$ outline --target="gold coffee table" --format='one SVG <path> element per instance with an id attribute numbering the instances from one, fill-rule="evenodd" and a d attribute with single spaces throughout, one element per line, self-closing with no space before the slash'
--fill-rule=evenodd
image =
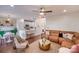
<path id="1" fill-rule="evenodd" d="M 45 51 L 50 49 L 51 42 L 49 40 L 45 39 L 41 39 L 40 41 L 39 39 L 39 48 L 43 50 L 45 50 Z"/>

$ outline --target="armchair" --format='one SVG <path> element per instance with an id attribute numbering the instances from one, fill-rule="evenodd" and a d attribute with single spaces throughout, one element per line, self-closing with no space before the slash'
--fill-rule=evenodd
<path id="1" fill-rule="evenodd" d="M 28 45 L 28 41 L 20 42 L 19 42 L 17 38 L 14 38 L 15 47 L 19 49 L 22 49 L 27 47 Z"/>
<path id="2" fill-rule="evenodd" d="M 6 32 L 3 36 L 4 40 L 5 38 L 5 43 L 9 43 L 13 42 L 14 37 L 14 33 L 8 32 Z"/>

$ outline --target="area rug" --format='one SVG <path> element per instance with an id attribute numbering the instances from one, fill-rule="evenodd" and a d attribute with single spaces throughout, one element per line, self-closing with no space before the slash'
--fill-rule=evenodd
<path id="1" fill-rule="evenodd" d="M 45 51 L 40 49 L 39 46 L 39 40 L 37 40 L 35 41 L 29 45 L 29 47 L 25 49 L 25 53 L 57 53 L 59 48 L 60 48 L 60 45 L 56 43 L 52 42 L 51 41 L 51 46 L 49 50 Z"/>

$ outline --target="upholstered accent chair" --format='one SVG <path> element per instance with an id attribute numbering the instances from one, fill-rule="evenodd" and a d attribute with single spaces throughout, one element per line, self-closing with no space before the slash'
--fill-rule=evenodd
<path id="1" fill-rule="evenodd" d="M 18 30 L 18 33 L 17 34 L 21 39 L 26 40 L 27 36 L 26 31 L 24 30 Z"/>
<path id="2" fill-rule="evenodd" d="M 6 32 L 3 36 L 4 40 L 5 38 L 5 43 L 9 43 L 13 42 L 15 36 L 14 33 L 8 32 Z"/>
<path id="3" fill-rule="evenodd" d="M 20 41 L 16 38 L 14 38 L 14 41 L 16 49 L 22 49 L 27 47 L 28 45 L 28 41 L 21 41 L 23 40 Z"/>

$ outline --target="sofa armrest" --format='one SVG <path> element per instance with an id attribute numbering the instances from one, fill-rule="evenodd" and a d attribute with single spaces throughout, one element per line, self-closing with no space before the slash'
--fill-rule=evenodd
<path id="1" fill-rule="evenodd" d="M 58 41 L 59 37 L 57 36 L 48 36 L 48 39 L 51 41 L 58 43 Z"/>

